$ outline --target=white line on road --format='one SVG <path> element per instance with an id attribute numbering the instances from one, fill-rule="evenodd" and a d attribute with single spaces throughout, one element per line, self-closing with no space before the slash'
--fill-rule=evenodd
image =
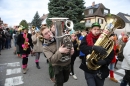
<path id="1" fill-rule="evenodd" d="M 5 81 L 5 85 L 3 86 L 13 86 L 20 85 L 24 83 L 23 81 L 23 77 L 21 76 L 16 76 L 18 77 L 7 78 Z"/>
<path id="2" fill-rule="evenodd" d="M 7 69 L 6 71 L 6 75 L 16 74 L 21 73 L 21 68 L 15 68 L 13 69 Z"/>
<path id="3" fill-rule="evenodd" d="M 121 74 L 125 75 L 125 73 L 124 69 L 118 69 L 120 70 L 115 71 Z"/>
<path id="4" fill-rule="evenodd" d="M 0 64 L 0 66 L 7 65 L 7 63 L 2 63 L 4 64 Z"/>
<path id="5" fill-rule="evenodd" d="M 121 81 L 123 78 L 123 76 L 118 75 L 114 73 L 114 78 L 119 82 L 117 83 L 121 83 Z M 110 79 L 110 74 L 109 77 Z"/>
<path id="6" fill-rule="evenodd" d="M 20 66 L 20 62 L 14 62 L 12 63 L 7 63 L 8 68 L 9 67 L 13 67 Z"/>
<path id="7" fill-rule="evenodd" d="M 124 78 L 122 76 L 115 74 L 114 73 L 114 78 L 120 83 L 122 82 L 120 81 Z"/>

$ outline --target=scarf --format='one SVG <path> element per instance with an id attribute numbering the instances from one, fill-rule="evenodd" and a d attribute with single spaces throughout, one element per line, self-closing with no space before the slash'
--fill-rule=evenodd
<path id="1" fill-rule="evenodd" d="M 97 39 L 99 38 L 100 34 L 96 36 L 93 35 L 91 31 L 86 37 L 86 41 L 88 45 L 89 46 L 93 46 L 94 45 L 93 40 L 94 39 L 98 40 Z"/>
<path id="2" fill-rule="evenodd" d="M 44 39 L 43 42 L 43 46 L 48 46 L 53 43 L 57 41 L 55 40 L 57 39 L 53 38 L 50 40 Z"/>

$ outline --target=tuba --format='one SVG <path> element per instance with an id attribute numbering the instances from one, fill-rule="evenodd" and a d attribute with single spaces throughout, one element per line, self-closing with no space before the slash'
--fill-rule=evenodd
<path id="1" fill-rule="evenodd" d="M 119 17 L 113 14 L 110 14 L 105 16 L 106 24 L 104 29 L 102 33 L 99 37 L 94 45 L 99 46 L 101 46 L 107 50 L 107 54 L 102 56 L 103 55 L 101 55 L 98 53 L 97 53 L 93 50 L 91 54 L 86 56 L 86 60 L 87 60 L 86 64 L 88 68 L 88 69 L 92 70 L 96 70 L 100 68 L 101 66 L 102 65 L 98 65 L 94 63 L 94 61 L 98 62 L 97 61 L 105 59 L 111 52 L 112 51 L 114 46 L 114 42 L 110 39 L 109 38 L 110 34 L 113 33 L 114 30 L 117 29 L 121 29 L 125 27 L 125 22 Z"/>
<path id="2" fill-rule="evenodd" d="M 63 33 L 64 29 L 64 23 L 65 25 L 69 30 L 72 29 L 73 29 L 73 22 L 69 20 L 66 20 L 69 18 L 48 18 L 51 19 L 56 29 L 55 30 L 56 45 L 56 46 L 58 50 L 60 46 L 63 45 L 65 46 L 63 47 L 68 47 L 66 48 L 71 49 L 73 45 L 71 41 L 71 36 L 69 34 L 65 34 Z M 65 62 L 70 59 L 70 53 L 66 54 L 63 54 L 63 56 L 60 60 L 61 62 Z"/>

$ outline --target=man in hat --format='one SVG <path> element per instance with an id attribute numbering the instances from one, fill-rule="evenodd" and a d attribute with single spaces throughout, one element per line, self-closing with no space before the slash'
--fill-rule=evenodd
<path id="1" fill-rule="evenodd" d="M 95 63 L 93 64 L 100 65 L 102 66 L 99 69 L 95 70 L 93 70 L 89 68 L 88 67 L 86 64 L 86 59 L 85 61 L 81 63 L 80 68 L 84 71 L 85 75 L 85 78 L 87 82 L 88 86 L 103 86 L 104 84 L 105 78 L 108 77 L 109 73 L 108 65 L 109 65 L 114 56 L 114 52 L 112 51 L 105 59 L 96 61 L 92 61 Z M 90 54 L 93 52 L 91 51 L 94 51 L 101 55 L 105 55 L 107 54 L 106 49 L 102 48 L 104 47 L 94 45 L 94 44 L 97 40 L 99 37 L 101 33 L 101 29 L 99 28 L 101 28 L 100 24 L 96 22 L 97 23 L 93 23 L 90 30 L 90 33 L 87 33 L 89 34 L 85 36 L 81 42 L 80 47 L 81 53 L 82 51 L 85 55 L 85 57 Z"/>
<path id="2" fill-rule="evenodd" d="M 19 45 L 19 50 L 22 55 L 22 62 L 23 74 L 26 74 L 27 70 L 28 58 L 29 53 L 30 55 L 31 49 L 32 47 L 33 49 L 32 39 L 31 38 L 31 34 L 28 34 L 28 29 L 23 27 L 22 30 L 23 28 L 23 33 L 18 35 L 17 42 L 18 47 Z"/>

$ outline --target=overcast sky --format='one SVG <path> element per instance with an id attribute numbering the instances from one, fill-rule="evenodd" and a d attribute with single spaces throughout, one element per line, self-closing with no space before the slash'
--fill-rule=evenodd
<path id="1" fill-rule="evenodd" d="M 28 21 L 26 22 L 31 22 L 37 10 L 40 16 L 44 15 L 42 14 L 47 14 L 48 12 L 48 6 L 49 0 L 0 0 L 0 16 L 2 20 L 10 26 L 17 25 L 18 25 L 20 21 L 24 19 Z M 129 11 L 130 5 L 130 0 L 95 0 L 95 3 L 95 4 L 102 3 L 105 7 L 110 9 L 111 13 L 116 14 L 119 12 L 126 13 L 124 14 L 129 14 L 130 16 L 130 9 Z M 83 0 L 85 1 L 85 5 L 86 7 L 92 5 L 92 3 L 94 0 Z"/>

